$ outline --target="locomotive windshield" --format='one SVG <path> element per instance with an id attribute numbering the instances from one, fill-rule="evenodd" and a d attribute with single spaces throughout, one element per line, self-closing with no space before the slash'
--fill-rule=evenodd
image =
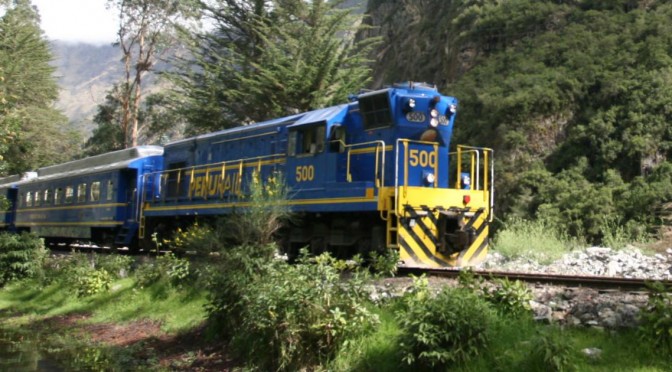
<path id="1" fill-rule="evenodd" d="M 391 126 L 393 124 L 390 104 L 388 90 L 387 90 L 366 95 L 359 96 L 359 104 L 360 112 L 364 120 L 364 129 L 367 130 Z"/>

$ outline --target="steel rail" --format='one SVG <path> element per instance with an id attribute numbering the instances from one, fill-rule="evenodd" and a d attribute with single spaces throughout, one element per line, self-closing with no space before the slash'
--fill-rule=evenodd
<path id="1" fill-rule="evenodd" d="M 510 280 L 517 280 L 532 283 L 565 285 L 575 287 L 582 287 L 606 289 L 639 290 L 647 290 L 647 283 L 658 282 L 669 288 L 672 288 L 672 280 L 666 280 L 597 276 L 585 276 L 537 273 L 510 272 L 502 271 L 474 270 L 473 273 L 476 277 L 480 277 L 485 279 L 492 278 L 506 278 Z M 457 278 L 463 269 L 449 268 L 401 268 L 399 273 L 414 274 L 412 275 L 426 274 L 432 276 L 436 276 L 453 278 Z"/>

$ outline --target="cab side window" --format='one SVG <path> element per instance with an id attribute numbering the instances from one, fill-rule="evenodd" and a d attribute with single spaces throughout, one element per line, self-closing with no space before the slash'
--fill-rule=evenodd
<path id="1" fill-rule="evenodd" d="M 325 146 L 326 129 L 325 125 L 311 125 L 295 130 L 297 131 L 290 132 L 289 137 L 289 142 L 288 147 L 290 156 L 294 155 L 311 154 L 316 154 L 324 152 Z"/>

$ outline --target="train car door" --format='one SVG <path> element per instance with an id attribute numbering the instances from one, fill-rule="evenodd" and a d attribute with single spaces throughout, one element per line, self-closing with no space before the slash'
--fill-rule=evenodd
<path id="1" fill-rule="evenodd" d="M 126 204 L 125 211 L 125 220 L 136 221 L 138 220 L 138 210 L 139 204 L 138 200 L 137 177 L 138 170 L 134 169 L 125 169 L 121 172 L 121 176 L 119 182 L 119 189 L 121 194 L 126 196 L 124 200 Z"/>

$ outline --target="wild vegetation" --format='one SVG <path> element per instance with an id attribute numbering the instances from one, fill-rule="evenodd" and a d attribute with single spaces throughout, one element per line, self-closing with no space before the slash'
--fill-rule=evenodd
<path id="1" fill-rule="evenodd" d="M 488 283 L 464 270 L 457 287 L 430 287 L 427 278 L 420 277 L 399 297 L 373 299 L 370 295 L 372 274 L 360 260 L 340 261 L 325 254 L 311 258 L 305 251 L 294 265 L 279 257 L 274 244 L 226 244 L 225 223 L 209 225 L 205 221 L 177 233 L 171 240 L 154 239 L 160 249 L 175 247 L 192 254 L 181 258 L 170 252 L 154 259 L 80 253 L 46 256 L 42 241 L 31 235 L 0 235 L 0 266 L 3 270 L 5 287 L 0 290 L 0 328 L 11 333 L 30 331 L 43 345 L 44 351 L 70 368 L 107 370 L 197 368 L 202 350 L 193 350 L 180 359 L 167 362 L 161 347 L 147 347 L 144 338 L 122 346 L 88 340 L 98 335 L 96 331 L 107 322 L 116 322 L 115 327 L 134 327 L 143 322 L 157 322 L 163 331 L 173 335 L 205 331 L 212 336 L 209 343 L 217 346 L 220 358 L 229 358 L 240 368 L 284 371 L 305 369 L 407 371 L 418 370 L 504 370 L 557 371 L 647 368 L 652 371 L 665 371 L 672 357 L 669 336 L 670 291 L 661 288 L 651 293 L 650 306 L 641 313 L 641 329 L 612 334 L 582 329 L 563 329 L 533 322 L 529 304 L 531 293 L 525 284 L 501 280 Z M 255 208 L 268 209 L 283 195 L 284 184 L 259 180 L 252 184 L 251 201 Z M 263 223 L 251 213 L 246 221 L 253 221 L 245 231 L 256 237 L 276 224 Z M 391 259 L 378 256 L 371 265 L 389 273 Z M 602 348 L 604 355 L 596 360 L 579 352 L 586 347 Z M 79 318 L 80 322 L 63 326 L 64 319 Z M 641 342 L 633 346 L 631 337 L 641 337 Z M 283 212 L 274 213 L 276 219 L 287 218 Z"/>

